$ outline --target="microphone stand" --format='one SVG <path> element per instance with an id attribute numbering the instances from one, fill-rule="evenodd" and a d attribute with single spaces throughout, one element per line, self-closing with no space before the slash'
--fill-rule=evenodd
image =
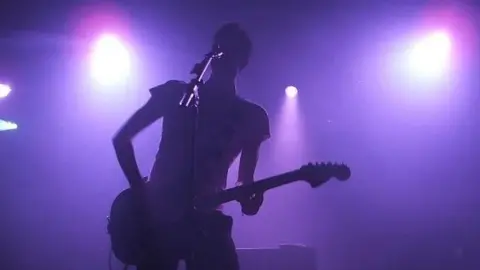
<path id="1" fill-rule="evenodd" d="M 191 159 L 188 192 L 189 206 L 193 206 L 194 195 L 196 182 L 196 136 L 198 125 L 198 110 L 200 99 L 198 91 L 199 87 L 204 84 L 203 78 L 213 59 L 219 58 L 224 54 L 217 45 L 210 53 L 206 54 L 202 62 L 195 64 L 195 65 L 190 73 L 196 76 L 190 81 L 179 103 L 179 106 L 184 108 L 193 110 L 192 125 Z M 193 207 L 188 209 L 193 210 Z"/>

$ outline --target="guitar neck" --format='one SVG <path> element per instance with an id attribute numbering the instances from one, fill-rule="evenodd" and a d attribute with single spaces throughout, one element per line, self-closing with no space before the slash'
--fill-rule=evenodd
<path id="1" fill-rule="evenodd" d="M 246 194 L 252 194 L 258 192 L 265 192 L 268 190 L 301 180 L 296 177 L 297 171 L 292 171 L 286 173 L 260 180 L 253 183 L 228 189 L 211 196 L 202 199 L 202 204 L 205 204 L 209 206 L 217 206 L 229 202 L 237 200 L 242 196 Z"/>
<path id="2" fill-rule="evenodd" d="M 291 183 L 301 180 L 296 177 L 297 171 L 292 171 L 286 173 L 271 177 L 261 180 L 255 182 L 247 185 L 236 187 L 240 190 L 239 193 L 246 192 L 264 192 L 269 190 L 275 188 Z"/>

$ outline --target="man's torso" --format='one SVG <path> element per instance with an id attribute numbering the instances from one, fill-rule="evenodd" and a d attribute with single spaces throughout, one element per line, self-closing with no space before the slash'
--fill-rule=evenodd
<path id="1" fill-rule="evenodd" d="M 198 112 L 195 119 L 195 109 L 178 107 L 178 102 L 183 94 L 183 90 L 187 85 L 183 83 L 177 82 L 169 87 L 173 89 L 151 89 L 152 96 L 156 95 L 153 91 L 169 91 L 168 95 L 163 96 L 163 103 L 167 100 L 172 104 L 164 114 L 162 138 L 150 178 L 152 182 L 157 188 L 158 195 L 166 201 L 180 205 L 193 195 L 216 193 L 225 188 L 228 170 L 231 165 L 249 139 L 254 134 L 261 133 L 260 129 L 269 129 L 258 124 L 258 120 L 266 116 L 265 111 L 259 106 L 234 95 L 221 95 L 209 93 L 209 88 L 201 88 Z M 192 176 L 192 164 L 195 164 Z M 187 192 L 193 190 L 193 194 Z"/>

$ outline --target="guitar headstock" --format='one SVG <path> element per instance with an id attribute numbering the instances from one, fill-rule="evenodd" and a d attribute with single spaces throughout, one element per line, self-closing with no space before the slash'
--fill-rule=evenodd
<path id="1" fill-rule="evenodd" d="M 351 173 L 350 168 L 344 164 L 333 163 L 327 162 L 329 163 L 310 163 L 301 167 L 297 172 L 299 177 L 303 180 L 309 183 L 313 188 L 317 187 L 326 182 L 332 178 L 335 178 L 341 181 L 349 180 Z"/>

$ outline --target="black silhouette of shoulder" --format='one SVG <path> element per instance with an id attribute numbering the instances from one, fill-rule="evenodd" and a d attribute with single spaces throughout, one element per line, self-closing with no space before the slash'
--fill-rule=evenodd
<path id="1" fill-rule="evenodd" d="M 268 114 L 265 109 L 261 106 L 255 103 L 245 99 L 239 98 L 240 107 L 244 116 L 244 121 L 248 132 L 247 136 L 247 140 L 255 142 L 262 142 L 270 138 L 270 123 Z"/>
<path id="2" fill-rule="evenodd" d="M 166 97 L 174 95 L 179 95 L 182 90 L 187 86 L 187 83 L 183 81 L 177 80 L 170 80 L 165 83 L 154 87 L 149 90 L 150 93 L 153 98 L 157 97 Z"/>

